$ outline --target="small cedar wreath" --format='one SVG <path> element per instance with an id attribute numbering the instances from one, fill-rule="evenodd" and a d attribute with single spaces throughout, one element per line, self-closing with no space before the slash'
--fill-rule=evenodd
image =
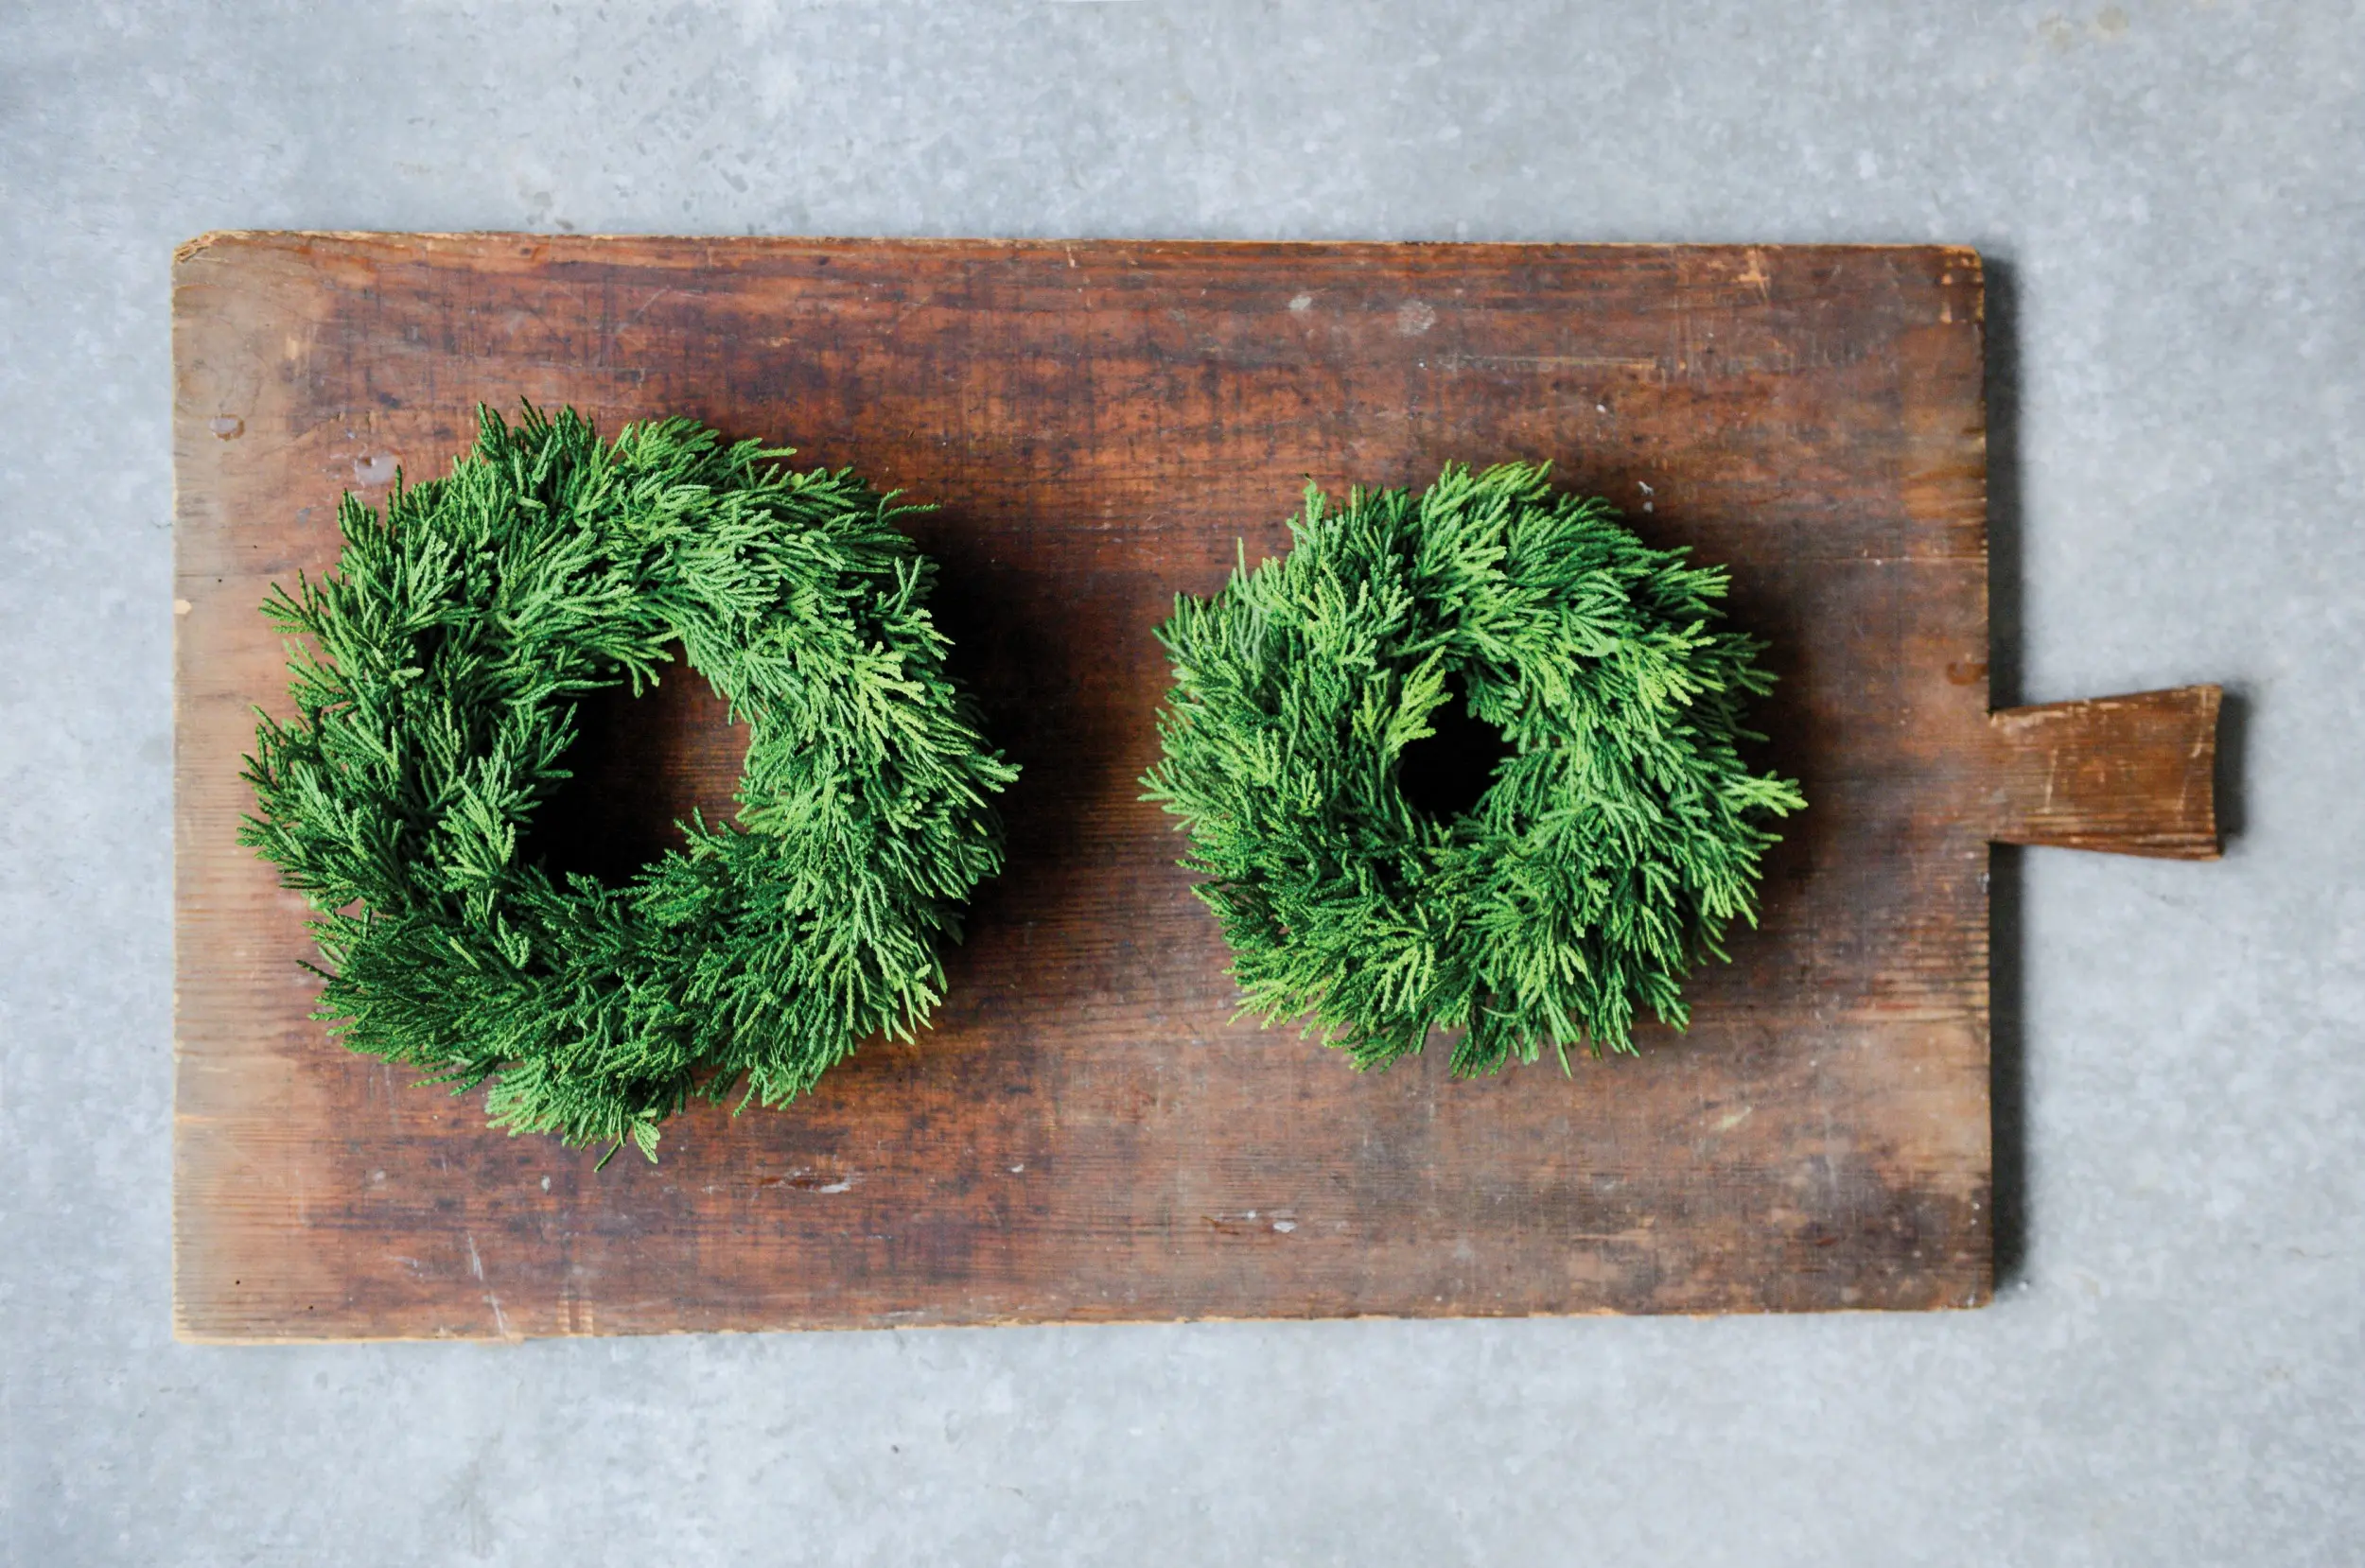
<path id="1" fill-rule="evenodd" d="M 1476 474 L 1449 465 L 1425 493 L 1352 491 L 1341 509 L 1310 485 L 1288 554 L 1236 573 L 1211 600 L 1182 596 L 1158 634 L 1174 666 L 1159 761 L 1143 782 L 1191 832 L 1190 869 L 1229 942 L 1246 1009 L 1270 1022 L 1294 1018 L 1368 1069 L 1423 1050 L 1432 1027 L 1457 1032 L 1452 1071 L 1472 1075 L 1576 1043 L 1630 1052 L 1638 1007 L 1679 1028 L 1689 1021 L 1680 984 L 1737 918 L 1754 923 L 1766 819 L 1804 808 L 1796 782 L 1749 769 L 1739 753 L 1745 702 L 1772 688 L 1758 639 L 1719 625 L 1726 573 L 1642 545 L 1605 502 L 1553 491 L 1545 467 L 1510 462 Z M 1414 782 L 1478 761 L 1462 799 Z"/>
<path id="2" fill-rule="evenodd" d="M 924 608 L 935 567 L 895 526 L 902 509 L 849 472 L 788 472 L 786 456 L 676 418 L 632 426 L 608 446 L 570 409 L 550 419 L 528 406 L 516 426 L 481 408 L 479 440 L 447 479 L 394 490 L 380 515 L 348 494 L 339 511 L 343 551 L 333 573 L 275 590 L 265 611 L 291 639 L 293 721 L 262 720 L 246 772 L 259 807 L 240 833 L 313 905 L 325 982 L 318 1012 L 352 1050 L 423 1069 L 459 1093 L 486 1083 L 492 1124 L 582 1144 L 633 1142 L 654 1159 L 660 1124 L 693 1093 L 787 1103 L 875 1032 L 906 1037 L 928 1018 L 946 983 L 937 950 L 973 887 L 1001 867 L 1002 829 L 990 800 L 1017 773 L 982 740 L 976 712 L 945 672 L 946 641 Z M 619 885 L 541 864 L 526 837 L 537 809 L 566 778 L 579 700 L 603 688 L 656 682 L 674 642 L 751 731 L 734 824 L 683 823 L 686 841 Z"/>

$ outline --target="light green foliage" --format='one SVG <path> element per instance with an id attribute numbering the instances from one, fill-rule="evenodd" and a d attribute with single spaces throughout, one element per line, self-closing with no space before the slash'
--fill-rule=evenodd
<path id="1" fill-rule="evenodd" d="M 481 409 L 479 442 L 445 479 L 394 490 L 381 516 L 349 495 L 339 512 L 344 549 L 334 573 L 275 592 L 265 612 L 291 637 L 293 723 L 262 720 L 246 773 L 260 808 L 241 832 L 314 905 L 326 981 L 319 1010 L 353 1050 L 424 1069 L 460 1092 L 485 1083 L 493 1124 L 583 1143 L 634 1142 L 654 1159 L 658 1124 L 693 1092 L 786 1103 L 874 1032 L 908 1037 L 939 1000 L 945 979 L 936 948 L 974 885 L 1001 868 L 1001 827 L 990 800 L 1017 775 L 980 738 L 974 711 L 945 673 L 946 642 L 924 608 L 934 568 L 894 524 L 900 510 L 848 472 L 788 473 L 774 452 L 677 418 L 628 427 L 610 448 L 571 409 L 548 419 L 529 407 L 516 427 Z M 684 824 L 688 841 L 619 887 L 576 873 L 556 878 L 519 848 L 536 809 L 566 777 L 578 698 L 608 685 L 656 683 L 674 640 L 752 732 L 734 825 Z"/>
<path id="2" fill-rule="evenodd" d="M 1159 762 L 1144 783 L 1192 832 L 1191 869 L 1231 946 L 1247 1009 L 1271 1021 L 1297 1018 L 1369 1068 L 1421 1050 L 1432 1027 L 1464 1031 L 1452 1051 L 1454 1071 L 1474 1074 L 1580 1042 L 1629 1052 L 1638 1007 L 1679 1028 L 1689 1020 L 1679 984 L 1736 918 L 1754 922 L 1765 818 L 1804 808 L 1795 782 L 1750 771 L 1737 752 L 1745 701 L 1771 688 L 1757 639 L 1719 627 L 1725 573 L 1641 545 L 1605 502 L 1554 493 L 1542 467 L 1508 463 L 1476 475 L 1449 466 L 1425 494 L 1353 492 L 1340 511 L 1310 486 L 1289 554 L 1237 572 L 1212 600 L 1182 597 L 1159 634 L 1175 671 Z M 1414 808 L 1396 782 L 1404 749 L 1428 736 L 1450 680 L 1466 691 L 1468 712 L 1500 731 L 1510 748 L 1474 809 L 1440 822 Z"/>

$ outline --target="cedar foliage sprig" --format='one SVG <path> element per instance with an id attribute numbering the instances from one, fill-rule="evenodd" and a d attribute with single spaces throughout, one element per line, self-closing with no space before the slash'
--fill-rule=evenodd
<path id="1" fill-rule="evenodd" d="M 1760 640 L 1720 625 L 1726 574 L 1641 544 L 1604 501 L 1554 492 L 1545 467 L 1510 462 L 1477 473 L 1450 464 L 1425 493 L 1353 491 L 1340 509 L 1310 484 L 1288 554 L 1235 573 L 1212 599 L 1181 596 L 1160 633 L 1175 679 L 1160 726 L 1164 756 L 1143 782 L 1192 834 L 1188 868 L 1229 942 L 1246 1009 L 1270 1022 L 1295 1018 L 1367 1069 L 1422 1050 L 1432 1028 L 1462 1032 L 1450 1058 L 1456 1074 L 1480 1073 L 1579 1043 L 1631 1052 L 1638 1008 L 1680 1028 L 1689 1021 L 1680 984 L 1737 918 L 1754 924 L 1766 819 L 1804 808 L 1796 782 L 1750 769 L 1740 755 L 1745 704 L 1772 688 Z M 1405 797 L 1397 768 L 1458 686 L 1471 716 L 1500 731 L 1508 749 L 1474 808 L 1437 821 Z"/>
<path id="2" fill-rule="evenodd" d="M 659 1123 L 696 1094 L 785 1104 L 876 1032 L 908 1038 L 942 996 L 937 937 L 956 935 L 959 905 L 1002 862 L 1001 827 L 990 799 L 1015 779 L 944 668 L 948 643 L 924 608 L 936 568 L 895 525 L 905 509 L 847 471 L 789 472 L 778 451 L 674 418 L 628 427 L 611 446 L 569 409 L 549 418 L 528 405 L 515 427 L 481 408 L 478 442 L 446 479 L 393 490 L 381 514 L 348 494 L 338 514 L 344 547 L 334 572 L 274 590 L 265 612 L 290 640 L 292 721 L 263 717 L 245 772 L 258 806 L 240 832 L 313 906 L 325 982 L 317 1013 L 352 1050 L 422 1069 L 458 1093 L 486 1083 L 493 1124 L 656 1153 Z M 536 810 L 567 777 L 578 700 L 602 688 L 656 684 L 674 644 L 751 731 L 735 824 L 685 823 L 686 840 L 619 887 L 580 873 L 554 875 L 523 846 Z"/>

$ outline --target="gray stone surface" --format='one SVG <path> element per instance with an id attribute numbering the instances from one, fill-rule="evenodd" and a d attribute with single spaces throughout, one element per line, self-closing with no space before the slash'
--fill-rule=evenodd
<path id="1" fill-rule="evenodd" d="M 2365 1553 L 2359 1131 L 2365 1131 L 2365 850 L 2357 801 L 2365 489 L 2365 17 L 2352 5 L 1889 6 L 1413 5 L 558 6 L 129 6 L 45 0 L 0 9 L 0 1528 L 10 1563 L 1142 1562 L 1147 1563 L 2317 1563 Z M 2016 1278 L 1986 1313 L 1931 1317 L 1083 1328 L 538 1344 L 223 1350 L 176 1346 L 168 1331 L 168 257 L 174 242 L 216 226 L 877 234 L 1971 241 L 2004 266 L 2007 375 L 1998 448 L 2004 695 L 2035 701 L 2218 678 L 2241 693 L 2242 831 L 2217 866 L 2032 853 L 2003 865 L 2026 1242 Z"/>

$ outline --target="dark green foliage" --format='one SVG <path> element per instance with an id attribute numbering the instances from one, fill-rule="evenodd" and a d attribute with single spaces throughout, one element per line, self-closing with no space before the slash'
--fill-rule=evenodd
<path id="1" fill-rule="evenodd" d="M 1366 1068 L 1421 1050 L 1432 1026 L 1463 1031 L 1451 1066 L 1468 1075 L 1582 1041 L 1629 1052 L 1638 1006 L 1679 1027 L 1688 1020 L 1679 984 L 1736 917 L 1754 922 L 1764 818 L 1804 807 L 1795 782 L 1750 771 L 1736 752 L 1745 701 L 1771 688 L 1755 638 L 1718 627 L 1726 574 L 1642 546 L 1605 502 L 1553 493 L 1543 467 L 1506 463 L 1477 475 L 1449 466 L 1425 494 L 1356 492 L 1335 512 L 1312 486 L 1288 555 L 1236 573 L 1212 600 L 1182 597 L 1159 634 L 1175 668 L 1159 763 L 1144 782 L 1192 831 L 1191 869 L 1231 946 L 1247 1009 L 1271 1021 L 1299 1017 Z M 1440 821 L 1409 801 L 1398 775 L 1407 749 L 1433 735 L 1451 687 L 1465 691 L 1468 715 L 1498 730 L 1509 747 L 1474 806 Z"/>
<path id="2" fill-rule="evenodd" d="M 326 981 L 319 1012 L 353 1050 L 424 1069 L 460 1092 L 485 1082 L 494 1124 L 655 1151 L 658 1125 L 694 1092 L 788 1102 L 871 1034 L 922 1024 L 945 984 L 935 939 L 956 932 L 958 906 L 1001 862 L 1001 828 L 989 798 L 1014 779 L 944 671 L 947 645 L 924 608 L 934 568 L 894 524 L 900 510 L 849 473 L 790 473 L 755 442 L 725 447 L 711 430 L 679 418 L 628 427 L 610 448 L 570 409 L 550 420 L 529 407 L 516 427 L 482 409 L 479 442 L 445 479 L 394 490 L 381 517 L 349 495 L 339 512 L 344 548 L 335 573 L 275 592 L 265 612 L 291 637 L 293 723 L 263 719 L 246 774 L 260 807 L 241 833 L 314 905 Z M 578 698 L 609 685 L 655 683 L 674 641 L 752 731 L 735 825 L 684 824 L 688 841 L 620 886 L 549 871 L 519 848 L 537 808 L 566 777 Z"/>

